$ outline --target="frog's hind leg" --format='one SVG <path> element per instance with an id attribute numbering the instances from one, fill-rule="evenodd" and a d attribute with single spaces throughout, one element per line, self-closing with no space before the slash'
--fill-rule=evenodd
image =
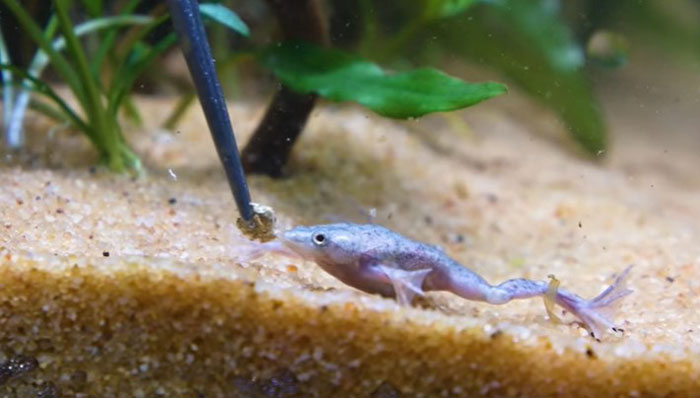
<path id="1" fill-rule="evenodd" d="M 615 311 L 621 299 L 633 292 L 627 288 L 626 283 L 630 271 L 632 267 L 630 266 L 622 272 L 610 286 L 597 296 L 590 300 L 586 300 L 574 295 L 561 290 L 557 292 L 556 302 L 581 320 L 584 325 L 591 333 L 594 338 L 599 339 L 602 335 L 604 330 L 620 331 L 612 320 Z"/>

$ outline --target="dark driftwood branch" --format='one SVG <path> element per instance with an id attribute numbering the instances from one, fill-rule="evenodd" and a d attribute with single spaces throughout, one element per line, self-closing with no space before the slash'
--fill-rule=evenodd
<path id="1" fill-rule="evenodd" d="M 281 176 L 293 145 L 302 130 L 315 104 L 316 96 L 309 94 L 298 94 L 281 85 L 268 108 L 266 113 L 258 127 L 242 152 L 242 161 L 245 171 L 249 173 L 265 174 L 275 177 Z M 269 5 L 276 16 L 285 40 L 300 40 L 325 45 L 329 42 L 326 24 L 317 0 L 268 0 Z"/>

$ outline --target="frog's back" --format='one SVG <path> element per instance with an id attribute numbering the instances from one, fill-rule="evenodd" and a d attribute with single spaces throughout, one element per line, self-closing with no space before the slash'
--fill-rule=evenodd
<path id="1" fill-rule="evenodd" d="M 454 261 L 447 256 L 439 247 L 411 239 L 380 225 L 368 224 L 363 225 L 349 224 L 348 227 L 353 229 L 357 238 L 362 241 L 362 245 L 367 254 L 394 264 L 399 264 L 404 268 L 414 268 L 429 265 L 443 268 L 442 265 L 451 266 Z"/>

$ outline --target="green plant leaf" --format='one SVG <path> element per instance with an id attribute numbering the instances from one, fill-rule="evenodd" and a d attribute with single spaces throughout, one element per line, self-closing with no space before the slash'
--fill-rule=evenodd
<path id="1" fill-rule="evenodd" d="M 102 68 L 104 59 L 116 48 L 115 44 L 117 39 L 117 28 L 112 28 L 100 37 L 100 44 L 97 50 L 93 55 L 91 65 L 92 72 L 97 75 Z M 136 8 L 140 2 L 140 0 L 128 0 L 122 7 L 120 11 L 121 15 L 131 14 Z"/>
<path id="2" fill-rule="evenodd" d="M 176 43 L 176 37 L 174 33 L 170 33 L 153 46 L 149 46 L 140 42 L 134 46 L 132 52 L 125 61 L 125 65 L 119 70 L 118 74 L 114 77 L 108 93 L 108 101 L 107 112 L 110 117 L 116 118 L 117 111 L 124 98 L 131 88 L 134 82 L 138 77 L 152 61 L 156 57 L 164 52 Z"/>
<path id="3" fill-rule="evenodd" d="M 497 68 L 528 92 L 557 113 L 575 140 L 590 154 L 597 155 L 606 150 L 606 130 L 599 104 L 592 91 L 582 67 L 581 49 L 574 41 L 565 25 L 558 19 L 550 1 L 540 0 L 492 0 L 485 6 L 476 7 L 461 17 L 441 21 L 436 27 L 439 42 L 449 52 Z"/>
<path id="4" fill-rule="evenodd" d="M 237 32 L 242 35 L 248 37 L 250 33 L 246 24 L 239 18 L 237 14 L 228 8 L 220 4 L 212 3 L 199 4 L 199 10 L 203 17 L 210 19 Z"/>
<path id="5" fill-rule="evenodd" d="M 51 45 L 50 38 L 45 37 L 40 26 L 32 18 L 22 5 L 15 0 L 2 0 L 6 7 L 14 14 L 17 19 L 19 24 L 27 34 L 49 57 L 54 68 L 68 86 L 69 85 L 78 99 L 84 100 L 85 93 L 79 77 L 67 60 L 64 56 L 53 50 Z M 51 17 L 51 22 L 55 19 Z"/>
<path id="6" fill-rule="evenodd" d="M 102 14 L 103 10 L 104 10 L 103 5 L 103 0 L 80 0 L 83 7 L 87 12 L 92 19 Z"/>
<path id="7" fill-rule="evenodd" d="M 454 16 L 464 11 L 474 4 L 478 0 L 424 0 L 424 10 L 423 17 L 430 20 Z"/>
<path id="8" fill-rule="evenodd" d="M 277 45 L 273 45 L 261 53 L 260 61 L 275 74 L 278 79 L 295 91 L 306 93 L 313 92 L 334 101 L 351 101 L 356 102 L 384 116 L 395 118 L 404 118 L 417 117 L 433 112 L 448 111 L 464 108 L 506 92 L 506 87 L 498 83 L 468 83 L 434 69 L 424 68 L 406 72 L 388 75 L 377 65 L 335 49 L 328 49 L 305 43 L 285 43 Z"/>
<path id="9" fill-rule="evenodd" d="M 136 15 L 119 15 L 121 16 L 97 18 L 78 25 L 74 29 L 75 35 L 79 37 L 91 33 L 104 29 L 108 29 L 121 26 L 140 25 L 144 25 L 152 22 L 153 18 L 148 16 Z M 29 72 L 34 76 L 39 76 L 50 60 L 44 51 L 38 50 L 31 62 Z M 65 48 L 66 42 L 64 37 L 59 37 L 52 42 L 52 46 L 55 51 L 60 52 Z"/>
<path id="10" fill-rule="evenodd" d="M 13 106 L 13 102 L 15 97 L 14 92 L 14 83 L 11 71 L 3 69 L 1 74 L 3 86 L 2 85 L 3 103 L 3 115 L 2 126 L 3 130 L 6 130 L 9 124 Z M 2 33 L 0 30 L 0 64 L 11 64 L 9 53 Z M 7 136 L 7 142 L 10 143 L 11 138 Z"/>
<path id="11" fill-rule="evenodd" d="M 104 112 L 104 108 L 99 88 L 99 81 L 97 77 L 91 73 L 87 56 L 74 30 L 74 26 L 69 14 L 69 9 L 70 1 L 66 0 L 54 0 L 53 3 L 55 8 L 59 26 L 65 40 L 66 51 L 72 60 L 80 80 L 80 87 L 84 97 L 78 99 L 86 112 L 89 123 L 95 130 L 103 134 L 95 138 L 104 138 L 98 148 L 108 151 L 108 153 L 113 151 L 116 146 L 116 134 L 112 130 L 112 126 L 109 120 L 107 120 Z M 49 50 L 43 49 L 48 54 L 50 54 Z M 55 51 L 50 45 L 50 51 Z"/>
<path id="12" fill-rule="evenodd" d="M 583 66 L 585 59 L 583 49 L 574 40 L 572 34 L 559 15 L 559 1 L 545 0 L 489 0 L 485 1 L 496 14 L 496 16 L 508 24 L 512 30 L 518 32 L 529 44 L 534 50 L 539 52 L 545 57 L 548 64 L 558 71 L 564 72 L 577 70 Z"/>
<path id="13" fill-rule="evenodd" d="M 0 70 L 5 70 L 10 71 L 15 75 L 22 80 L 21 87 L 38 93 L 44 95 L 53 101 L 61 110 L 68 120 L 77 127 L 85 132 L 91 140 L 93 140 L 92 131 L 89 127 L 77 114 L 50 86 L 24 70 L 13 65 L 4 64 L 0 64 Z"/>

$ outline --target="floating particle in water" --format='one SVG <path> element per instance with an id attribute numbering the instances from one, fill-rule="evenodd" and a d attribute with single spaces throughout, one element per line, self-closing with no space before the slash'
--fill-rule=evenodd
<path id="1" fill-rule="evenodd" d="M 0 365 L 0 385 L 5 384 L 9 379 L 17 377 L 35 370 L 38 366 L 38 361 L 32 357 L 21 355 L 17 355 L 12 357 Z"/>
<path id="2" fill-rule="evenodd" d="M 368 215 L 370 219 L 371 220 L 372 220 L 376 219 L 377 215 L 377 210 L 376 208 L 372 208 L 368 210 Z"/>
<path id="3" fill-rule="evenodd" d="M 168 169 L 168 172 L 170 176 L 173 181 L 177 181 L 177 176 L 173 170 L 172 169 Z"/>
<path id="4" fill-rule="evenodd" d="M 177 203 L 177 199 L 173 197 L 172 197 L 168 199 L 168 203 L 171 205 L 173 205 Z"/>
<path id="5" fill-rule="evenodd" d="M 102 255 L 104 256 L 102 257 L 109 257 L 110 255 L 111 254 L 107 251 L 103 251 Z"/>

